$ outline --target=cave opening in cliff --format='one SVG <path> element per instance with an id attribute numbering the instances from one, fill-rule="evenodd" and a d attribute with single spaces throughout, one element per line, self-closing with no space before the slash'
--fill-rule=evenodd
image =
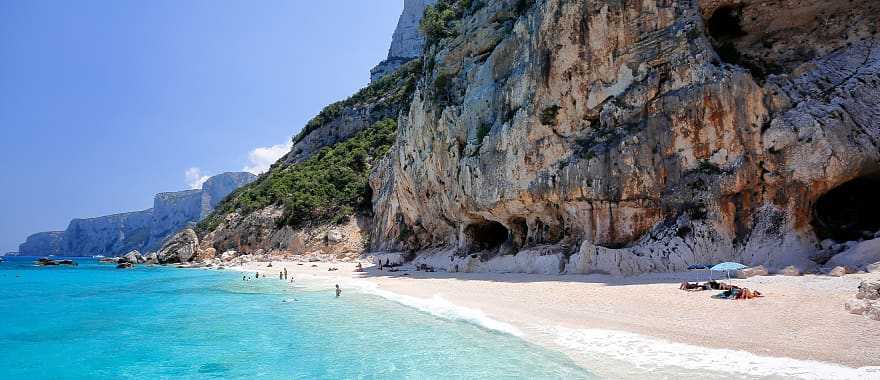
<path id="1" fill-rule="evenodd" d="M 741 24 L 742 14 L 742 6 L 722 6 L 715 10 L 712 14 L 705 22 L 706 29 L 711 39 L 712 44 L 720 59 L 726 63 L 745 66 L 756 74 L 743 59 L 736 46 L 736 41 L 748 34 L 743 29 Z"/>
<path id="2" fill-rule="evenodd" d="M 867 237 L 880 229 L 880 176 L 880 172 L 873 175 L 858 178 L 843 184 L 823 195 L 816 201 L 813 211 L 813 226 L 819 239 L 831 239 L 837 241 L 849 241 Z"/>
<path id="3" fill-rule="evenodd" d="M 498 247 L 508 241 L 509 237 L 508 229 L 501 223 L 489 220 L 468 225 L 465 230 L 465 234 L 470 243 L 471 249 L 476 251 L 493 249 Z"/>

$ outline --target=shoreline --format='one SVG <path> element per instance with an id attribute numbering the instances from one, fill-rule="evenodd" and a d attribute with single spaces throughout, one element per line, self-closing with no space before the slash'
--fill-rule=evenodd
<path id="1" fill-rule="evenodd" d="M 372 294 L 445 318 L 458 319 L 519 337 L 531 343 L 564 353 L 581 366 L 595 371 L 596 356 L 631 363 L 642 369 L 674 366 L 696 371 L 709 370 L 724 362 L 739 375 L 764 376 L 779 375 L 806 378 L 880 378 L 880 330 L 875 322 L 846 312 L 842 304 L 854 295 L 860 279 L 879 277 L 875 274 L 835 277 L 812 275 L 794 277 L 768 276 L 731 280 L 734 284 L 762 291 L 766 296 L 758 299 L 733 301 L 713 299 L 714 291 L 688 292 L 677 290 L 680 281 L 705 279 L 706 273 L 664 273 L 627 277 L 599 275 L 551 275 L 425 272 L 406 271 L 384 272 L 365 264 L 365 272 L 354 272 L 354 262 L 306 262 L 284 261 L 267 268 L 267 263 L 254 262 L 228 269 L 249 272 L 262 271 L 270 279 L 284 268 L 298 281 L 314 282 L 331 287 L 338 282 L 343 288 L 343 296 L 350 289 Z M 600 373 L 615 377 L 625 376 L 611 367 L 599 369 Z M 338 271 L 326 271 L 335 266 Z"/>

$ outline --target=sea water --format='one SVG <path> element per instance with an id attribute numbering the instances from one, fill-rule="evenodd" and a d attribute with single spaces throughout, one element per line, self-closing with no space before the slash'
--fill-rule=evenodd
<path id="1" fill-rule="evenodd" d="M 292 287 L 273 277 L 243 282 L 242 273 L 230 271 L 180 269 L 141 265 L 127 271 L 90 260 L 78 260 L 78 267 L 36 267 L 28 258 L 9 258 L 0 265 L 0 379 L 214 379 L 218 378 L 289 379 L 406 378 L 417 379 L 590 379 L 596 377 L 560 353 L 527 343 L 513 335 L 465 322 L 436 316 L 366 292 L 345 289 L 338 299 L 331 287 L 308 288 Z"/>

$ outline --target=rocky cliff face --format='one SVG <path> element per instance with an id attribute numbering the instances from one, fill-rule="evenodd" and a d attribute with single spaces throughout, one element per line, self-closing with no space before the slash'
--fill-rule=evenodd
<path id="1" fill-rule="evenodd" d="M 65 231 L 40 233 L 32 235 L 20 247 L 20 254 L 30 256 L 58 255 L 71 256 L 90 256 L 94 255 L 117 256 L 134 250 L 145 251 L 156 251 L 168 237 L 190 224 L 198 221 L 206 215 L 227 195 L 236 189 L 253 181 L 257 177 L 249 173 L 225 173 L 210 178 L 204 185 L 202 189 L 158 194 L 154 197 L 154 207 L 146 210 L 87 219 L 73 219 Z"/>
<path id="2" fill-rule="evenodd" d="M 818 0 L 780 1 L 719 0 L 687 1 L 514 0 L 472 1 L 438 0 L 452 18 L 441 17 L 423 57 L 409 64 L 407 78 L 420 78 L 415 87 L 386 97 L 399 80 L 367 88 L 351 99 L 328 107 L 296 137 L 294 149 L 274 168 L 278 173 L 300 164 L 322 148 L 339 144 L 365 128 L 379 103 L 382 117 L 398 114 L 396 143 L 370 176 L 373 213 L 363 215 L 357 228 L 370 252 L 393 262 L 411 261 L 453 271 L 628 274 L 684 270 L 689 264 L 735 261 L 777 269 L 793 265 L 802 269 L 874 255 L 849 250 L 874 245 L 846 241 L 871 239 L 880 227 L 876 190 L 880 189 L 880 47 L 877 35 L 880 3 Z M 277 199 L 257 210 L 224 209 L 218 224 L 203 232 L 202 247 L 251 253 L 304 254 L 299 235 L 334 227 L 325 223 L 302 229 L 278 226 L 288 201 Z"/>
<path id="3" fill-rule="evenodd" d="M 398 141 L 383 166 L 373 176 L 375 215 L 372 250 L 442 256 L 450 270 L 491 270 L 493 259 L 507 270 L 514 261 L 542 267 L 541 271 L 579 273 L 598 271 L 620 274 L 686 269 L 687 264 L 733 260 L 755 265 L 811 267 L 821 238 L 847 239 L 846 234 L 879 227 L 877 214 L 843 218 L 838 210 L 877 206 L 877 199 L 856 195 L 848 198 L 833 193 L 853 182 L 877 190 L 880 177 L 880 77 L 880 49 L 876 35 L 880 4 L 873 2 L 823 1 L 545 1 L 491 1 L 469 8 L 454 26 L 456 36 L 440 40 L 428 49 L 426 72 L 407 113 L 399 119 Z"/>
<path id="4" fill-rule="evenodd" d="M 51 232 L 47 232 L 37 233 L 29 236 L 24 243 L 19 246 L 19 252 L 15 254 L 23 256 L 59 255 L 61 251 L 61 244 L 64 231 L 53 231 Z"/>
<path id="5" fill-rule="evenodd" d="M 148 210 L 119 214 L 87 219 L 75 219 L 71 221 L 62 238 L 61 254 L 65 256 L 89 256 L 94 255 L 113 256 L 144 248 L 145 243 L 149 240 L 151 227 L 153 219 L 153 209 Z"/>
<path id="6" fill-rule="evenodd" d="M 436 3 L 436 0 L 404 0 L 404 8 L 392 37 L 392 41 L 387 58 L 371 70 L 371 81 L 376 81 L 392 73 L 405 63 L 421 56 L 425 41 L 425 39 L 419 29 L 419 25 L 427 5 L 432 5 Z"/>
<path id="7" fill-rule="evenodd" d="M 159 193 L 154 198 L 154 206 L 152 210 L 152 219 L 150 225 L 150 236 L 142 251 L 154 251 L 158 249 L 166 238 L 185 227 L 192 222 L 200 220 L 203 212 L 203 201 L 205 197 L 205 190 L 188 190 L 179 192 Z"/>
<path id="8" fill-rule="evenodd" d="M 245 172 L 229 172 L 211 177 L 204 183 L 202 187 L 201 206 L 199 219 L 203 218 L 209 214 L 224 198 L 239 188 L 253 182 L 257 177 L 251 173 Z"/>

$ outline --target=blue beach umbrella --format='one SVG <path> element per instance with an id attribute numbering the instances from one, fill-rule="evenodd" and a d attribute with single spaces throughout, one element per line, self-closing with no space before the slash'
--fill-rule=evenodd
<path id="1" fill-rule="evenodd" d="M 724 262 L 711 267 L 710 270 L 713 271 L 726 272 L 729 282 L 730 280 L 730 272 L 747 268 L 747 266 L 743 264 L 732 262 Z"/>

